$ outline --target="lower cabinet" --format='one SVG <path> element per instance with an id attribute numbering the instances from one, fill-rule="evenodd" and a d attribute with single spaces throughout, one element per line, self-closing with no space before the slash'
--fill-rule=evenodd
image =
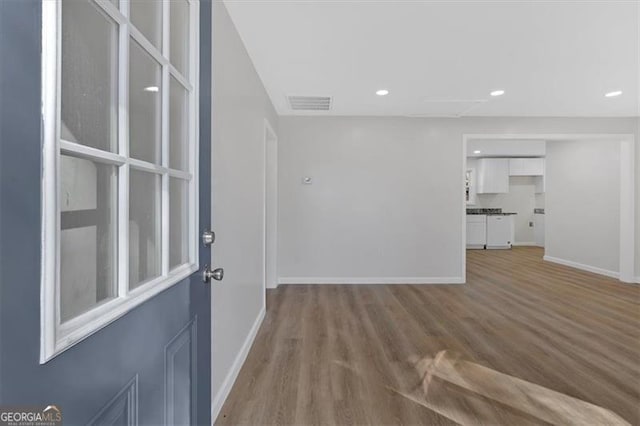
<path id="1" fill-rule="evenodd" d="M 468 249 L 484 249 L 486 244 L 486 215 L 467 215 L 466 243 Z"/>

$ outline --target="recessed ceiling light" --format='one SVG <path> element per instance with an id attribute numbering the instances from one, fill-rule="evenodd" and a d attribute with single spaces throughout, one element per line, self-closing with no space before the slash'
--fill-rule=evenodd
<path id="1" fill-rule="evenodd" d="M 389 94 L 389 91 L 385 89 L 381 89 L 381 90 L 376 91 L 376 95 L 381 96 L 385 96 Z"/>
<path id="2" fill-rule="evenodd" d="M 490 95 L 494 97 L 500 96 L 504 94 L 506 92 L 503 90 L 497 90 L 490 92 Z"/>
<path id="3" fill-rule="evenodd" d="M 159 87 L 157 86 L 148 86 L 150 87 L 146 87 L 142 90 L 149 92 L 157 92 L 159 91 Z"/>
<path id="4" fill-rule="evenodd" d="M 475 154 L 479 154 L 482 152 L 480 150 L 476 150 L 472 152 Z"/>
<path id="5" fill-rule="evenodd" d="M 614 91 L 606 93 L 605 96 L 606 97 L 616 97 L 621 95 L 622 93 L 622 91 L 618 90 L 619 91 Z"/>

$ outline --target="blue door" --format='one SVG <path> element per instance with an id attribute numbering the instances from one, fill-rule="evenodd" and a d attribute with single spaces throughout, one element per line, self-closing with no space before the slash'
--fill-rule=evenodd
<path id="1" fill-rule="evenodd" d="M 147 136 L 153 124 L 142 110 L 166 89 L 166 103 L 197 87 L 199 114 L 196 129 L 193 175 L 166 160 L 155 165 L 141 149 L 139 158 L 133 158 L 138 136 L 132 126 L 129 132 L 131 161 L 118 151 L 89 145 L 87 130 L 103 137 L 110 129 L 86 120 L 104 104 L 110 93 L 94 92 L 86 84 L 77 97 L 61 101 L 77 105 L 61 131 L 62 167 L 72 167 L 77 178 L 55 184 L 69 186 L 58 199 L 61 205 L 77 203 L 77 208 L 61 209 L 56 250 L 65 251 L 54 256 L 61 279 L 55 315 L 48 317 L 42 313 L 52 309 L 42 288 L 49 252 L 43 249 L 43 194 L 45 181 L 46 124 L 41 81 L 43 69 L 43 9 L 50 0 L 0 0 L 0 207 L 0 412 L 8 407 L 23 409 L 54 406 L 61 411 L 63 424 L 211 424 L 210 378 L 211 312 L 209 284 L 203 283 L 200 270 L 210 261 L 211 249 L 199 241 L 203 231 L 210 228 L 211 204 L 210 168 L 211 136 L 211 2 L 186 0 L 183 11 L 177 2 L 158 2 L 165 29 L 189 8 L 198 7 L 199 61 L 197 67 L 198 85 L 189 85 L 186 66 L 177 57 L 182 47 L 172 42 L 179 32 L 163 39 L 172 43 L 171 58 L 163 59 L 164 45 L 154 46 L 154 29 L 148 25 L 148 13 L 125 0 L 73 0 L 83 6 L 88 18 L 72 22 L 72 14 L 57 21 L 59 31 L 100 31 L 113 25 L 115 48 L 125 49 L 132 65 L 128 72 L 119 61 L 113 75 L 128 79 L 130 111 L 114 108 L 116 139 L 124 134 L 119 126 L 123 117 Z M 187 273 L 143 301 L 110 310 L 122 288 L 117 276 L 141 280 L 141 289 L 155 281 L 142 281 L 142 274 L 152 270 L 154 249 L 150 243 L 142 244 L 145 227 L 157 222 L 158 239 L 167 245 L 186 237 L 178 232 L 175 223 L 144 214 L 144 201 L 149 191 L 135 187 L 134 181 L 143 186 L 144 176 L 159 183 L 164 194 L 181 194 L 180 187 L 189 188 L 193 178 L 200 177 L 191 198 L 185 195 L 185 205 L 193 206 L 197 221 L 184 221 L 185 227 L 199 242 L 184 251 L 194 261 Z M 82 297 L 70 276 L 80 267 L 94 263 L 91 281 L 114 282 L 113 286 L 93 291 L 89 312 L 106 311 L 105 315 L 116 315 L 94 330 L 78 323 L 65 341 L 65 327 L 85 315 Z M 96 194 L 84 207 L 74 197 L 83 191 L 91 192 L 92 180 L 113 179 L 113 199 Z M 157 62 L 161 87 L 144 86 L 145 93 L 134 93 L 138 70 Z M 92 68 L 91 63 L 74 68 L 64 57 L 73 79 L 61 78 L 63 86 L 75 87 L 105 67 Z M 127 212 L 112 208 L 105 224 L 119 226 L 110 234 L 101 227 L 97 211 L 126 192 Z M 110 235 L 87 249 L 69 253 L 68 238 L 74 234 L 86 243 L 94 235 Z M 175 256 L 180 264 L 181 252 L 173 246 L 157 266 L 160 275 L 171 275 Z M 81 58 L 101 60 L 89 44 L 93 41 L 76 37 L 75 54 L 88 48 Z M 53 330 L 51 350 L 44 348 L 43 330 Z M 110 244 L 127 252 L 131 261 L 122 263 L 122 252 L 110 252 Z M 156 200 L 162 211 L 173 213 L 173 204 Z M 130 296 L 144 292 L 125 285 L 124 292 Z M 125 226 L 128 241 L 116 241 Z M 142 105 L 133 117 L 134 99 Z M 126 177 L 131 186 L 123 192 L 122 183 Z M 163 116 L 173 123 L 173 109 Z M 90 314 L 91 321 L 108 317 Z M 80 171 L 89 170 L 90 180 Z M 94 47 L 110 41 L 103 38 Z M 78 231 L 95 226 L 96 231 Z M 99 53 L 108 57 L 109 49 Z"/>

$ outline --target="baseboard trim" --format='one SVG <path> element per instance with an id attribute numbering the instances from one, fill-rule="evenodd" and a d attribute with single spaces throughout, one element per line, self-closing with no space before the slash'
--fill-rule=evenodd
<path id="1" fill-rule="evenodd" d="M 282 277 L 277 281 L 281 284 L 347 284 L 351 285 L 364 284 L 464 284 L 465 280 L 461 277 Z"/>
<path id="2" fill-rule="evenodd" d="M 618 272 L 608 270 L 576 262 L 554 257 L 545 255 L 542 260 L 546 261 L 567 266 L 586 271 L 606 276 L 613 278 L 619 279 L 620 275 Z"/>
<path id="3" fill-rule="evenodd" d="M 485 249 L 485 245 L 484 244 L 482 245 L 470 244 L 472 245 L 466 245 L 466 249 L 469 250 L 476 250 L 480 249 L 483 250 Z"/>
<path id="4" fill-rule="evenodd" d="M 640 284 L 640 276 L 636 277 L 635 278 L 635 282 L 636 284 Z"/>
<path id="5" fill-rule="evenodd" d="M 511 246 L 533 246 L 537 247 L 537 244 L 534 242 L 515 242 L 511 244 L 513 245 Z"/>
<path id="6" fill-rule="evenodd" d="M 243 344 L 223 382 L 220 389 L 213 399 L 211 411 L 211 419 L 213 425 L 214 423 L 220 413 L 221 409 L 229 394 L 245 361 L 266 313 L 265 307 L 263 307 L 259 313 Z"/>

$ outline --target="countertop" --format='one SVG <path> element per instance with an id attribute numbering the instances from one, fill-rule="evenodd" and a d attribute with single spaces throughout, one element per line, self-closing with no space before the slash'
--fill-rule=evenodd
<path id="1" fill-rule="evenodd" d="M 512 212 L 503 212 L 501 208 L 466 208 L 466 215 L 477 215 L 500 216 L 515 215 L 518 213 Z"/>

